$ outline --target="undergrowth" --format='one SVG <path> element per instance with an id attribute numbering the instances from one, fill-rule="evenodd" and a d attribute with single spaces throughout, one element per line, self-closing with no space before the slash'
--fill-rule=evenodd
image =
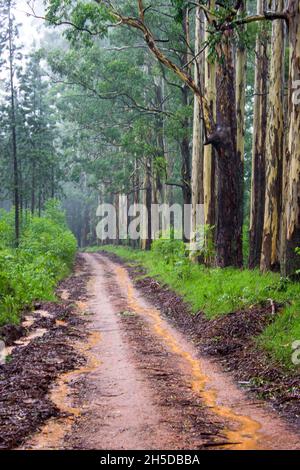
<path id="1" fill-rule="evenodd" d="M 24 215 L 19 247 L 13 249 L 14 239 L 14 216 L 13 212 L 0 211 L 0 326 L 9 323 L 19 323 L 20 313 L 25 307 L 29 306 L 36 300 L 54 300 L 54 288 L 57 282 L 68 274 L 73 262 L 77 247 L 76 240 L 67 227 L 64 219 L 64 215 L 56 201 L 49 201 L 44 212 L 41 217 L 32 216 L 28 213 Z"/>
<path id="2" fill-rule="evenodd" d="M 300 284 L 282 278 L 276 273 L 262 273 L 258 270 L 227 268 L 208 268 L 202 265 L 190 263 L 185 251 L 184 243 L 177 240 L 166 241 L 161 239 L 154 242 L 151 251 L 134 250 L 124 246 L 106 246 L 100 249 L 116 254 L 125 260 L 137 263 L 145 268 L 148 276 L 157 278 L 160 282 L 168 286 L 182 296 L 184 300 L 190 304 L 194 313 L 201 311 L 210 319 L 256 305 L 263 304 L 273 301 L 282 304 L 282 309 L 272 324 L 256 339 L 259 346 L 268 351 L 272 357 L 287 367 L 295 367 L 291 360 L 292 352 L 292 343 L 296 340 L 300 340 Z M 92 247 L 87 251 L 99 251 L 100 247 Z"/>

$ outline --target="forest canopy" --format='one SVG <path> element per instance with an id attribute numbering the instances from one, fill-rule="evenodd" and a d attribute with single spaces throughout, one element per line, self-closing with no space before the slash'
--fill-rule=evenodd
<path id="1" fill-rule="evenodd" d="M 190 254 L 191 259 L 219 267 L 248 265 L 251 269 L 258 266 L 263 270 L 281 270 L 282 276 L 295 274 L 299 268 L 299 257 L 296 253 L 299 246 L 299 114 L 298 106 L 299 60 L 297 47 L 299 6 L 296 0 L 253 1 L 235 0 L 190 2 L 186 0 L 154 1 L 125 1 L 115 2 L 101 0 L 77 2 L 51 0 L 43 2 L 28 1 L 28 19 L 36 17 L 47 26 L 39 48 L 35 47 L 24 59 L 14 12 L 15 2 L 2 0 L 2 61 L 10 72 L 2 108 L 2 132 L 3 164 L 13 167 L 13 179 L 5 181 L 6 198 L 15 206 L 16 243 L 19 237 L 23 209 L 40 212 L 48 197 L 63 196 L 71 225 L 81 245 L 95 242 L 96 208 L 99 202 L 109 202 L 118 207 L 120 196 L 126 194 L 130 203 L 143 203 L 148 207 L 156 203 L 192 204 L 192 234 L 196 229 L 195 207 L 201 203 L 204 208 L 205 242 L 202 250 Z M 141 247 L 148 249 L 151 243 L 151 227 L 148 223 L 148 239 L 141 242 Z M 24 182 L 31 180 L 30 188 Z"/>

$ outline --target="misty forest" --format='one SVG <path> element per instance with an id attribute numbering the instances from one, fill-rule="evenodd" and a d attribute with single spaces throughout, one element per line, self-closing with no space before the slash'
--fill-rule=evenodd
<path id="1" fill-rule="evenodd" d="M 300 0 L 0 0 L 0 444 L 0 449 L 135 450 L 139 449 L 204 450 L 300 450 Z M 153 221 L 154 208 L 168 208 L 170 219 Z M 134 223 L 138 236 L 130 236 L 129 225 Z M 109 228 L 109 213 L 113 213 L 114 229 Z"/>

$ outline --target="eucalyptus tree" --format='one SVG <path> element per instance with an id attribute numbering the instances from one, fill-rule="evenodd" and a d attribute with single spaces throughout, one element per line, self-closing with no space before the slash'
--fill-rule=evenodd
<path id="1" fill-rule="evenodd" d="M 223 105 L 219 107 L 219 112 L 215 119 L 211 112 L 210 106 L 206 98 L 191 76 L 188 64 L 184 67 L 179 63 L 168 53 L 171 47 L 166 52 L 160 45 L 160 39 L 156 39 L 151 21 L 155 7 L 151 5 L 145 7 L 144 2 L 140 1 L 134 6 L 129 2 L 122 2 L 117 9 L 109 2 L 91 2 L 79 4 L 75 7 L 64 2 L 53 2 L 48 3 L 47 19 L 54 24 L 66 22 L 73 24 L 73 29 L 68 33 L 70 38 L 78 37 L 79 33 L 84 36 L 105 34 L 112 24 L 124 25 L 138 31 L 142 34 L 147 45 L 158 61 L 172 71 L 183 83 L 182 87 L 191 89 L 202 109 L 206 135 L 206 145 L 212 144 L 219 156 L 218 160 L 218 200 L 220 207 L 217 217 L 217 231 L 216 240 L 218 265 L 241 265 L 241 229 L 242 225 L 240 208 L 241 186 L 241 165 L 237 155 L 236 140 L 235 105 L 235 97 L 233 67 L 227 60 L 233 60 L 233 53 L 229 29 L 219 36 L 221 46 L 216 53 L 220 61 L 219 72 L 219 96 Z M 184 18 L 188 2 L 176 2 L 175 10 L 180 18 Z M 225 23 L 234 15 L 221 7 L 221 23 Z M 162 7 L 166 10 L 159 13 L 162 15 L 170 11 L 171 5 Z M 167 31 L 164 41 L 170 41 Z"/>
<path id="2" fill-rule="evenodd" d="M 284 17 L 288 24 L 289 68 L 288 85 L 288 117 L 287 145 L 286 154 L 284 160 L 284 184 L 283 207 L 283 226 L 281 242 L 281 270 L 283 275 L 289 275 L 294 273 L 300 269 L 300 256 L 295 255 L 295 251 L 300 245 L 300 112 L 299 108 L 300 106 L 299 87 L 300 73 L 299 69 L 300 57 L 299 43 L 300 39 L 300 4 L 298 0 L 289 0 L 287 8 L 283 13 Z"/>
<path id="3" fill-rule="evenodd" d="M 217 265 L 222 266 L 232 265 L 240 267 L 242 260 L 241 252 L 242 218 L 242 173 L 241 146 L 236 143 L 241 131 L 237 118 L 237 92 L 235 88 L 236 76 L 234 55 L 236 43 L 244 33 L 244 26 L 253 23 L 265 25 L 267 21 L 284 21 L 288 24 L 289 60 L 289 98 L 288 102 L 289 118 L 287 137 L 287 152 L 284 159 L 284 194 L 283 209 L 284 219 L 281 244 L 282 250 L 282 270 L 287 273 L 296 268 L 299 262 L 294 251 L 300 243 L 299 202 L 299 153 L 300 125 L 298 105 L 294 90 L 299 80 L 299 51 L 297 46 L 299 41 L 299 2 L 295 0 L 288 0 L 286 8 L 276 11 L 266 11 L 259 6 L 258 14 L 246 14 L 241 7 L 242 1 L 228 1 L 214 5 L 210 2 L 202 2 L 197 5 L 204 11 L 208 25 L 209 41 L 205 46 L 209 49 L 208 57 L 215 63 L 216 79 L 216 108 L 212 109 L 211 100 L 191 75 L 190 60 L 183 66 L 173 55 L 171 28 L 174 22 L 168 23 L 162 37 L 157 35 L 153 19 L 176 14 L 181 21 L 192 2 L 176 0 L 164 5 L 154 2 L 149 4 L 141 0 L 135 2 L 123 1 L 116 5 L 109 1 L 92 1 L 73 4 L 72 2 L 48 0 L 46 18 L 52 25 L 66 24 L 70 27 L 67 32 L 69 39 L 74 42 L 80 38 L 86 40 L 91 38 L 109 36 L 111 29 L 123 28 L 143 39 L 152 55 L 181 82 L 183 88 L 189 87 L 201 109 L 204 126 L 205 145 L 211 145 L 215 152 L 217 189 L 216 226 L 216 235 Z M 252 199 L 252 209 L 260 202 L 264 195 L 262 190 L 262 197 L 256 200 Z M 261 230 L 255 228 L 255 235 L 259 236 Z M 265 120 L 261 127 L 263 133 L 265 128 Z M 191 53 L 191 61 L 195 62 L 195 57 Z M 262 82 L 267 82 L 264 76 Z M 257 193 L 252 191 L 253 197 Z"/>
<path id="4" fill-rule="evenodd" d="M 266 130 L 266 188 L 264 218 L 262 239 L 261 266 L 262 270 L 278 269 L 280 262 L 280 231 L 282 199 L 282 170 L 284 155 L 284 97 L 285 75 L 284 64 L 285 66 L 285 25 L 281 20 L 277 20 L 272 23 L 271 55 L 270 60 L 270 90 L 268 98 L 268 112 Z M 275 11 L 282 11 L 284 6 L 283 0 L 274 0 L 273 5 Z"/>
<path id="5" fill-rule="evenodd" d="M 61 97 L 58 101 L 61 114 L 65 122 L 74 122 L 73 133 L 79 137 L 73 141 L 80 153 L 80 157 L 75 154 L 72 166 L 82 168 L 90 175 L 89 182 L 97 180 L 102 193 L 106 187 L 107 197 L 117 199 L 119 193 L 125 193 L 136 202 L 144 195 L 148 204 L 166 201 L 169 187 L 189 188 L 189 182 L 184 171 L 189 165 L 185 158 L 173 165 L 172 176 L 167 174 L 169 164 L 179 152 L 183 141 L 189 140 L 190 126 L 182 126 L 191 115 L 191 109 L 182 104 L 182 91 L 179 84 L 171 82 L 169 78 L 149 55 L 145 55 L 145 51 L 134 43 L 125 46 L 121 52 L 117 46 L 118 38 L 116 33 L 109 42 L 101 45 L 96 42 L 88 47 L 72 48 L 67 51 L 55 50 L 45 55 L 52 70 L 52 78 L 57 87 L 61 86 Z M 135 83 L 134 89 L 131 82 Z"/>
<path id="6" fill-rule="evenodd" d="M 259 266 L 260 262 L 262 243 L 262 238 L 264 219 L 265 195 L 265 187 L 266 173 L 265 169 L 266 163 L 266 133 L 267 113 L 268 73 L 269 63 L 268 50 L 269 38 L 268 25 L 264 23 L 259 26 L 256 38 L 255 53 L 255 74 L 254 97 L 253 130 L 252 161 L 251 192 L 250 221 L 250 232 L 249 267 L 252 268 Z M 267 0 L 257 0 L 257 15 L 263 14 L 267 4 Z"/>

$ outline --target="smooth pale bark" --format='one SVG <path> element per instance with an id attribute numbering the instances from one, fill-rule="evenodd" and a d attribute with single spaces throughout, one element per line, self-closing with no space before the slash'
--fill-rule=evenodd
<path id="1" fill-rule="evenodd" d="M 193 235 L 192 242 L 196 241 L 194 237 L 198 228 L 197 225 L 197 205 L 203 204 L 203 129 L 200 104 L 198 100 L 194 99 L 193 129 L 192 158 L 192 175 L 191 179 L 192 199 L 191 230 Z M 201 48 L 204 40 L 203 17 L 199 6 L 198 8 L 197 6 L 195 14 L 195 52 L 194 75 L 194 80 L 198 87 L 203 87 L 203 81 L 204 83 L 203 70 L 204 62 L 201 53 Z M 197 252 L 191 245 L 190 258 L 194 261 L 198 260 L 195 255 Z"/>
<path id="2" fill-rule="evenodd" d="M 142 201 L 143 205 L 146 209 L 143 215 L 143 221 L 141 229 L 142 236 L 141 241 L 141 248 L 144 250 L 149 250 L 151 246 L 151 215 L 152 195 L 151 166 L 151 159 L 146 157 L 145 164 L 144 177 L 143 194 Z"/>
<path id="3" fill-rule="evenodd" d="M 165 157 L 164 138 L 163 134 L 164 132 L 164 119 L 163 112 L 162 112 L 157 115 L 156 120 L 156 137 L 158 156 L 160 160 L 160 163 L 154 167 L 153 186 L 153 203 L 160 203 L 164 202 L 164 186 L 163 188 L 164 169 L 166 165 Z M 163 78 L 159 76 L 154 78 L 156 101 L 156 107 L 162 111 L 163 111 L 163 105 L 164 98 L 163 91 Z"/>
<path id="4" fill-rule="evenodd" d="M 112 244 L 119 245 L 120 243 L 119 223 L 119 219 L 120 215 L 119 210 L 119 194 L 115 194 L 113 197 L 114 205 L 116 213 L 116 236 L 115 240 L 112 241 Z"/>
<path id="5" fill-rule="evenodd" d="M 163 118 L 163 145 L 165 154 L 166 170 L 166 181 L 170 181 L 173 173 L 174 159 L 172 159 L 171 152 L 169 151 L 169 147 L 166 129 L 166 120 L 167 119 Z M 165 203 L 172 205 L 173 203 L 173 189 L 172 185 L 166 184 L 164 193 L 165 197 Z M 165 103 L 166 91 L 166 84 L 164 78 L 162 81 L 163 104 L 162 107 L 164 112 L 166 107 Z"/>
<path id="6" fill-rule="evenodd" d="M 300 269 L 300 256 L 295 253 L 295 249 L 300 247 L 300 82 L 300 2 L 297 0 L 290 0 L 288 5 L 289 25 L 289 51 L 290 55 L 289 62 L 289 101 L 288 105 L 289 119 L 289 124 L 286 159 L 286 168 L 285 173 L 287 180 L 285 183 L 286 187 L 286 192 L 284 204 L 283 216 L 285 220 L 285 230 L 283 234 L 282 245 L 282 260 L 281 267 L 282 275 L 286 276 L 293 274 Z"/>
<path id="7" fill-rule="evenodd" d="M 206 248 L 214 243 L 214 232 L 213 228 L 215 225 L 215 148 L 211 145 L 205 145 L 203 156 L 203 191 L 204 213 L 204 222 L 207 230 L 205 240 Z M 208 55 L 208 48 L 205 49 L 204 80 L 204 93 L 209 105 L 210 114 L 216 119 L 216 67 L 215 63 L 210 61 Z M 205 41 L 209 40 L 208 22 L 206 18 L 205 25 Z M 213 263 L 213 258 L 207 252 L 205 262 L 209 265 Z M 210 9 L 215 9 L 215 0 L 211 0 L 209 4 Z"/>
<path id="8" fill-rule="evenodd" d="M 135 156 L 134 163 L 134 170 L 132 182 L 133 186 L 133 200 L 132 200 L 134 208 L 134 212 L 136 215 L 137 211 L 137 207 L 139 203 L 140 199 L 140 176 L 139 172 L 138 161 L 136 157 Z M 138 246 L 138 240 L 134 240 L 130 239 L 130 244 L 135 248 L 139 247 Z M 128 222 L 130 223 L 131 219 L 129 218 Z"/>
<path id="9" fill-rule="evenodd" d="M 249 267 L 252 268 L 259 266 L 261 255 L 262 238 L 264 214 L 265 186 L 265 149 L 266 133 L 267 111 L 267 87 L 268 65 L 268 54 L 267 56 L 268 44 L 266 31 L 262 30 L 257 36 L 255 54 L 255 74 L 254 97 L 253 132 L 252 161 L 251 186 L 250 218 L 249 239 Z M 257 13 L 262 14 L 265 8 L 266 0 L 257 0 Z"/>
<path id="10" fill-rule="evenodd" d="M 264 221 L 261 260 L 260 266 L 262 270 L 269 270 L 279 268 L 280 240 L 280 227 L 282 195 L 282 165 L 284 145 L 284 119 L 283 115 L 284 69 L 284 42 L 285 28 L 283 20 L 274 20 L 272 23 L 272 36 L 271 45 L 269 89 L 266 140 L 266 185 L 265 202 Z M 284 0 L 274 0 L 273 5 L 273 11 L 281 11 L 284 6 Z"/>

